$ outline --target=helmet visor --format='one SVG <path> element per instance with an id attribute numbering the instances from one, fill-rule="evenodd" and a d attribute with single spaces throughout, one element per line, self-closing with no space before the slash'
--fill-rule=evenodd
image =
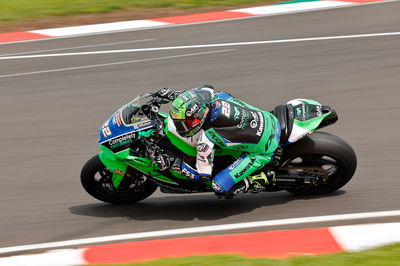
<path id="1" fill-rule="evenodd" d="M 177 119 L 173 119 L 174 124 L 176 128 L 176 130 L 179 135 L 184 136 L 190 134 L 192 129 L 193 129 L 201 124 L 201 120 L 192 118 L 194 119 L 182 119 L 184 120 Z"/>

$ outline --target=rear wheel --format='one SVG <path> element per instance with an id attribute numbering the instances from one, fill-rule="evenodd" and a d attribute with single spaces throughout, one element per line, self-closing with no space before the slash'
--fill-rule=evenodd
<path id="1" fill-rule="evenodd" d="M 97 199 L 108 203 L 119 204 L 125 204 L 137 202 L 150 196 L 157 189 L 157 185 L 149 180 L 138 171 L 131 169 L 128 171 L 127 176 L 125 176 L 118 189 L 115 188 L 112 183 L 112 173 L 106 168 L 97 155 L 96 155 L 87 162 L 82 169 L 81 174 L 81 182 L 85 190 L 92 196 Z"/>
<path id="2" fill-rule="evenodd" d="M 318 195 L 327 194 L 337 190 L 350 181 L 354 174 L 357 165 L 357 161 L 355 153 L 351 146 L 342 139 L 332 134 L 321 132 L 316 132 L 285 148 L 281 160 L 282 164 L 281 167 L 296 168 L 303 167 L 308 168 L 324 169 L 321 171 L 327 174 L 327 180 L 323 184 L 306 186 L 287 189 L 285 190 L 297 195 Z M 311 170 L 304 170 L 297 169 L 293 170 L 287 170 L 287 173 L 296 175 L 309 174 L 305 172 Z"/>

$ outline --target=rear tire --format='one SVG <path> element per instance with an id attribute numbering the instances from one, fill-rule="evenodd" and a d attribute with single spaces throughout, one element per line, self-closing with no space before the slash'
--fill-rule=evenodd
<path id="1" fill-rule="evenodd" d="M 157 188 L 156 184 L 147 179 L 132 187 L 130 187 L 115 189 L 111 182 L 112 173 L 106 169 L 106 168 L 97 155 L 89 160 L 83 167 L 81 171 L 81 183 L 85 190 L 93 197 L 101 201 L 114 204 L 125 204 L 137 202 L 151 196 Z M 138 176 L 143 176 L 139 172 Z M 134 185 L 133 181 L 131 185 Z"/>
<path id="2" fill-rule="evenodd" d="M 326 184 L 304 188 L 291 188 L 286 190 L 296 195 L 318 195 L 327 194 L 337 190 L 350 181 L 356 171 L 357 161 L 356 154 L 350 145 L 342 139 L 334 135 L 323 132 L 316 132 L 286 147 L 283 151 L 283 155 L 281 159 L 282 167 L 298 166 L 317 167 L 324 168 L 328 173 L 328 178 Z"/>

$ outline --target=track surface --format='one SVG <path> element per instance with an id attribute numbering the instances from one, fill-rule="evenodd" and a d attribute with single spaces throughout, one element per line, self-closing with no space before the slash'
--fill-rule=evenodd
<path id="1" fill-rule="evenodd" d="M 0 104 L 1 142 L 0 161 L 1 177 L 0 196 L 0 247 L 126 233 L 240 222 L 357 212 L 399 209 L 399 153 L 398 92 L 400 68 L 400 36 L 381 37 L 245 46 L 114 54 L 28 59 L 0 60 L 0 77 L 1 91 Z M 140 93 L 153 91 L 164 86 L 175 88 L 189 88 L 206 83 L 213 84 L 254 105 L 268 109 L 293 98 L 311 98 L 335 107 L 340 117 L 339 122 L 327 130 L 344 138 L 354 147 L 359 159 L 358 169 L 353 180 L 341 190 L 329 196 L 299 198 L 283 192 L 242 195 L 232 200 L 218 200 L 211 194 L 177 196 L 157 193 L 145 201 L 129 206 L 111 206 L 97 201 L 84 192 L 80 185 L 79 175 L 82 165 L 98 151 L 97 129 L 107 117 L 123 104 Z M 150 47 L 267 40 L 389 32 L 399 31 L 400 19 L 400 1 L 381 4 L 260 18 L 92 36 L 15 44 L 0 45 L 0 54 L 22 53 L 41 50 L 66 48 L 56 53 Z M 27 75 L 9 76 L 5 75 L 136 60 L 144 60 L 139 62 Z M 96 45 L 129 41 L 130 43 L 66 50 L 72 47 Z M 298 225 L 283 228 L 305 227 Z M 397 220 L 387 218 L 379 221 Z"/>

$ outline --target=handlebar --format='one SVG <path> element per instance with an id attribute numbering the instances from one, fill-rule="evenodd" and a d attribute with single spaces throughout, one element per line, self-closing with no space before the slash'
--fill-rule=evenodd
<path id="1" fill-rule="evenodd" d="M 144 103 L 141 107 L 141 109 L 146 116 L 150 119 L 152 119 L 152 117 L 157 116 L 157 112 L 158 113 L 162 103 L 161 99 L 157 97 L 154 94 L 150 96 L 154 97 L 153 98 L 145 104 Z"/>
<path id="2" fill-rule="evenodd" d="M 160 108 L 162 104 L 166 103 L 164 99 L 158 97 L 154 94 L 151 94 L 152 99 L 145 104 L 141 105 L 141 110 L 146 117 L 152 122 L 157 125 L 157 126 L 156 130 L 158 134 L 162 134 L 164 126 L 164 118 L 159 115 Z"/>

